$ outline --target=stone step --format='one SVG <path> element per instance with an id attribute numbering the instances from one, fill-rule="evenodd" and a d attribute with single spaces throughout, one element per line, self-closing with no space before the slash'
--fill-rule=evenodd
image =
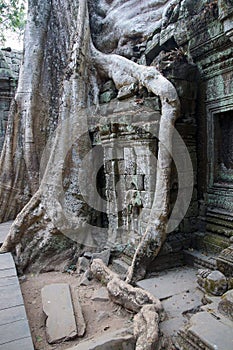
<path id="1" fill-rule="evenodd" d="M 217 316 L 209 312 L 204 311 L 196 314 L 192 316 L 187 327 L 178 331 L 178 334 L 176 342 L 176 346 L 181 350 L 197 350 L 201 349 L 206 350 L 233 350 L 233 337 L 232 324 L 229 323 L 229 320 L 222 316 Z"/>
<path id="2" fill-rule="evenodd" d="M 184 262 L 188 265 L 193 266 L 197 268 L 205 268 L 213 270 L 217 269 L 216 262 L 216 257 L 212 256 L 208 256 L 204 254 L 199 251 L 195 250 L 184 250 Z"/>
<path id="3" fill-rule="evenodd" d="M 96 301 L 106 302 L 109 301 L 109 296 L 108 291 L 106 287 L 102 287 L 99 289 L 95 290 L 91 299 L 91 300 Z"/>
<path id="4" fill-rule="evenodd" d="M 53 284 L 47 285 L 41 289 L 43 310 L 47 316 L 46 327 L 47 339 L 49 343 L 54 343 L 63 340 L 68 340 L 73 338 L 77 336 L 78 334 L 74 312 L 70 290 L 69 284 L 62 283 L 60 284 Z"/>
<path id="5" fill-rule="evenodd" d="M 134 350 L 135 348 L 135 340 L 133 334 L 133 332 L 129 329 L 121 329 L 114 332 L 108 332 L 95 338 L 96 339 L 90 339 L 83 342 L 71 348 L 67 349 L 68 350 L 117 350 L 121 349 L 128 350 Z"/>
<path id="6" fill-rule="evenodd" d="M 230 245 L 230 246 L 223 250 L 221 252 L 217 258 L 217 266 L 220 271 L 224 273 L 225 276 L 229 277 L 233 277 L 233 244 Z"/>
<path id="7" fill-rule="evenodd" d="M 196 279 L 196 273 L 197 271 L 194 267 L 184 266 L 179 268 L 174 268 L 163 272 L 157 273 L 157 276 L 152 278 L 142 280 L 136 283 L 138 286 L 146 290 L 161 300 L 166 314 L 166 319 L 160 323 L 160 329 L 163 334 L 167 336 L 171 336 L 176 335 L 178 331 L 187 321 L 186 315 L 195 311 L 202 305 L 202 301 L 203 293 L 197 288 Z"/>
<path id="8" fill-rule="evenodd" d="M 126 276 L 127 272 L 128 272 L 129 266 L 126 262 L 120 259 L 115 259 L 112 261 L 111 268 L 112 270 L 118 274 L 123 277 Z"/>
<path id="9" fill-rule="evenodd" d="M 156 298 L 157 297 L 162 300 L 166 299 L 175 295 L 178 295 L 193 289 L 197 286 L 196 281 L 196 276 L 197 270 L 191 267 L 185 266 L 184 267 L 171 269 L 157 274 L 157 276 L 139 281 L 137 285 L 153 294 Z"/>

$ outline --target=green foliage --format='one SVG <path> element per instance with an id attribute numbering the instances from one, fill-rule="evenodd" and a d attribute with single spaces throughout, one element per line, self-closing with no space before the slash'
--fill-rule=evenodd
<path id="1" fill-rule="evenodd" d="M 25 14 L 26 10 L 25 6 L 26 0 L 0 0 L 0 41 L 3 43 L 5 40 L 6 31 L 9 30 L 17 33 L 20 35 L 22 35 L 25 25 L 25 19 L 26 15 Z"/>

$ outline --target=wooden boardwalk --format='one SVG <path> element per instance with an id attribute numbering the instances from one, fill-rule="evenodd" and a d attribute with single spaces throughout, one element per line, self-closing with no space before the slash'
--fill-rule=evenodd
<path id="1" fill-rule="evenodd" d="M 4 254 L 0 254 L 0 350 L 34 350 L 27 318 L 22 295 L 13 258 L 9 252 Z M 0 224 L 0 243 L 2 243 L 10 227 L 10 223 Z"/>

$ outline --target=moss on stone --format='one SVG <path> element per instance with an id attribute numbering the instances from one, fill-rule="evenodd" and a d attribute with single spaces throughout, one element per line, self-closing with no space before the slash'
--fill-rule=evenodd
<path id="1" fill-rule="evenodd" d="M 225 238 L 218 235 L 210 234 L 206 234 L 204 238 L 204 242 L 208 247 L 210 250 L 211 252 L 211 248 L 215 248 L 213 247 L 219 248 L 219 252 L 220 251 L 228 247 L 229 246 L 229 242 L 224 239 Z"/>

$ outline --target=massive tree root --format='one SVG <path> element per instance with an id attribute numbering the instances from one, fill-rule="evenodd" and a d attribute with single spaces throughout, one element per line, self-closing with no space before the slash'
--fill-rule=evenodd
<path id="1" fill-rule="evenodd" d="M 134 256 L 127 278 L 127 282 L 132 283 L 137 279 L 141 270 L 145 273 L 148 265 L 158 254 L 167 236 L 166 232 L 169 209 L 169 194 L 171 163 L 172 135 L 174 124 L 179 112 L 179 100 L 174 86 L 153 67 L 142 66 L 118 55 L 107 55 L 100 52 L 93 45 L 90 36 L 87 1 L 80 1 L 78 19 L 77 33 L 73 47 L 66 77 L 63 82 L 63 89 L 62 106 L 59 112 L 61 121 L 66 119 L 70 120 L 80 112 L 82 108 L 88 106 L 88 89 L 87 85 L 96 80 L 95 73 L 97 71 L 113 79 L 117 88 L 136 82 L 145 87 L 156 95 L 160 97 L 162 109 L 159 131 L 159 145 L 156 181 L 156 189 L 148 225 Z M 68 124 L 67 130 L 61 130 L 57 133 L 45 173 L 47 181 L 42 181 L 40 188 L 18 216 L 13 224 L 9 234 L 0 251 L 3 252 L 16 249 L 22 239 L 33 227 L 36 220 L 43 229 L 45 223 L 51 223 L 49 233 L 57 232 L 56 222 L 62 223 L 62 233 L 69 225 L 69 221 L 62 210 L 58 210 L 60 192 L 62 188 L 61 178 L 57 175 L 53 165 L 65 159 L 62 150 L 62 144 L 67 137 L 67 133 L 73 126 Z M 35 192 L 37 182 L 34 168 L 31 169 L 30 154 L 35 152 L 29 147 L 34 147 L 30 140 L 35 142 L 36 138 L 29 134 L 24 156 L 28 170 L 32 191 Z M 30 106 L 26 114 L 29 131 L 31 130 L 30 120 L 32 121 L 36 118 Z M 5 155 L 8 160 L 13 146 L 11 142 Z M 98 89 L 95 84 L 93 102 L 97 102 Z M 75 223 L 82 226 L 85 217 Z M 49 201 L 50 207 L 45 210 L 45 205 Z M 85 142 L 90 145 L 90 139 Z M 54 205 L 57 210 L 52 210 Z M 40 68 L 36 67 L 37 73 Z M 58 154 L 61 150 L 60 159 Z M 48 184 L 49 175 L 51 178 Z"/>
<path id="2" fill-rule="evenodd" d="M 35 147 L 39 137 L 41 146 L 41 134 L 40 129 L 36 129 L 35 122 L 39 123 L 43 119 L 49 98 L 46 85 L 41 93 L 38 86 L 41 82 L 38 76 L 44 76 L 44 70 L 46 66 L 46 59 L 43 55 L 45 37 L 44 33 L 48 31 L 47 22 L 51 15 L 51 1 L 46 6 L 46 17 L 43 9 L 34 8 L 34 4 L 30 9 L 27 30 L 25 55 L 15 99 L 12 104 L 11 112 L 9 118 L 6 136 L 1 158 L 1 206 L 0 219 L 5 221 L 13 218 L 24 202 L 24 197 L 19 206 L 15 205 L 15 200 L 21 200 L 13 198 L 11 204 L 9 201 L 13 195 L 12 187 L 18 187 L 18 192 L 29 192 L 29 199 L 32 193 L 33 196 L 18 214 L 5 241 L 0 249 L 0 253 L 15 251 L 19 267 L 23 270 L 38 259 L 42 261 L 42 266 L 53 260 L 52 254 L 59 260 L 56 250 L 61 255 L 60 260 L 71 259 L 74 254 L 75 243 L 64 236 L 56 223 L 63 220 L 61 209 L 56 218 L 56 210 L 60 204 L 58 197 L 63 190 L 62 177 L 62 166 L 66 155 L 63 151 L 67 141 L 67 134 L 73 127 L 71 118 L 79 116 L 80 110 L 86 106 L 87 96 L 87 85 L 90 81 L 84 81 L 82 75 L 89 75 L 85 57 L 89 55 L 89 25 L 85 3 L 81 2 L 79 7 L 76 39 L 72 49 L 70 61 L 63 79 L 63 85 L 59 95 L 52 96 L 61 102 L 56 104 L 55 109 L 59 108 L 59 121 L 67 120 L 65 129 L 57 128 L 56 136 L 51 141 L 47 150 L 38 152 L 29 147 Z M 25 149 L 21 147 L 20 130 L 16 127 L 26 119 L 23 139 L 25 143 Z M 40 162 L 36 162 L 29 158 L 30 152 L 34 155 L 40 153 Z M 34 12 L 38 10 L 42 12 L 38 15 L 43 24 L 37 21 Z M 35 102 L 36 97 L 46 95 L 48 96 L 42 100 Z M 35 63 L 32 67 L 33 71 L 30 75 L 28 65 Z M 25 190 L 25 183 L 30 185 L 30 191 Z M 15 164 L 13 160 L 16 153 L 19 158 Z M 31 168 L 33 164 L 38 168 L 33 172 Z M 43 175 L 39 187 L 39 173 Z M 35 109 L 35 105 L 39 105 L 41 110 Z M 87 126 L 83 125 L 84 131 L 87 132 Z M 9 206 L 13 208 L 8 215 Z M 85 144 L 90 144 L 88 137 Z M 46 153 L 43 161 L 42 154 Z M 40 169 L 41 161 L 44 165 Z M 37 270 L 41 270 L 37 263 Z M 34 43 L 34 35 L 37 35 Z M 59 81 L 55 82 L 59 86 Z"/>
<path id="3" fill-rule="evenodd" d="M 92 273 L 95 278 L 106 284 L 110 299 L 114 302 L 128 310 L 135 313 L 134 320 L 134 335 L 137 340 L 136 345 L 136 350 L 153 350 L 157 344 L 159 339 L 159 322 L 163 319 L 164 315 L 163 308 L 161 302 L 150 293 L 140 288 L 136 288 L 123 281 L 104 264 L 103 261 L 99 259 L 95 259 L 92 263 L 91 268 Z"/>
<path id="4" fill-rule="evenodd" d="M 151 350 L 155 349 L 158 343 L 159 339 L 159 317 L 154 306 L 155 305 L 144 305 L 141 309 L 138 314 L 135 315 L 134 320 L 134 335 L 137 340 L 136 343 L 136 350 Z"/>
<path id="5" fill-rule="evenodd" d="M 149 304 L 153 304 L 157 312 L 161 314 L 163 310 L 161 302 L 150 293 L 141 289 L 132 286 L 126 282 L 121 280 L 118 275 L 113 272 L 105 265 L 101 259 L 94 259 L 91 266 L 91 271 L 94 277 L 103 283 L 106 284 L 111 298 L 114 302 L 120 304 L 125 308 L 133 312 L 139 312 L 143 305 Z"/>

